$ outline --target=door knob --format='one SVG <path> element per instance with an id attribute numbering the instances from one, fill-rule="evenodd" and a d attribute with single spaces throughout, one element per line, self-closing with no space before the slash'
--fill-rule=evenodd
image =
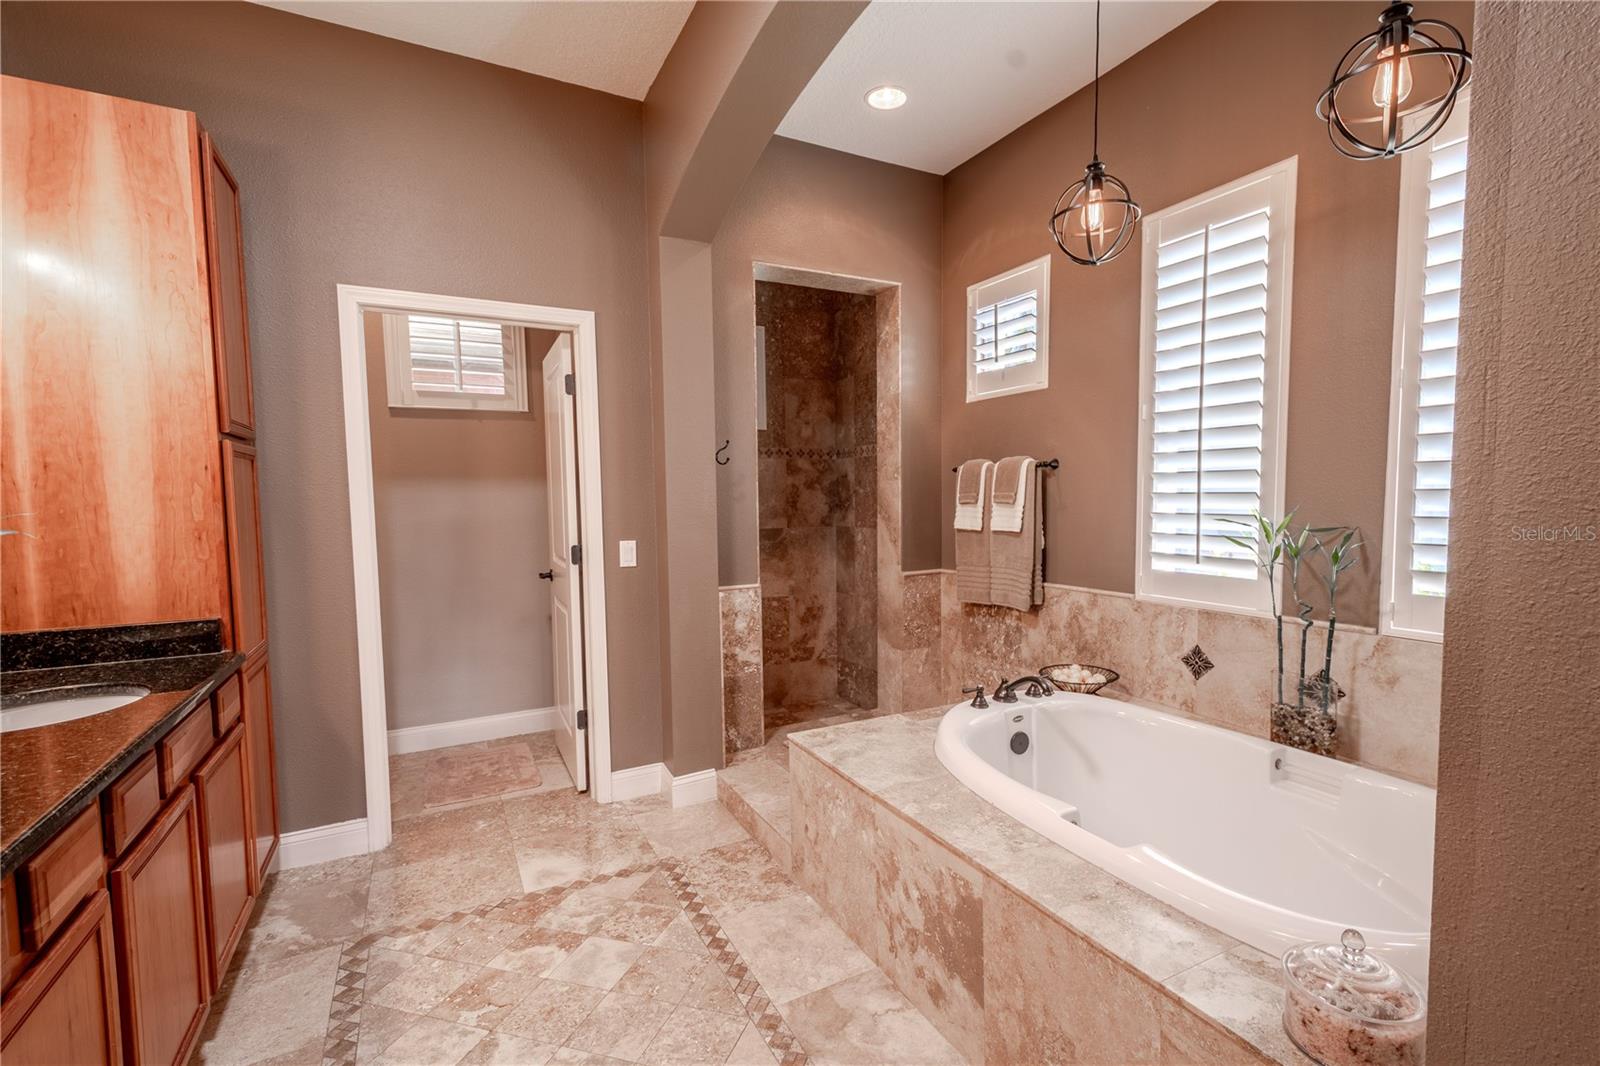
<path id="1" fill-rule="evenodd" d="M 543 580 L 553 581 L 554 575 L 552 570 L 544 570 L 539 573 L 539 578 Z"/>

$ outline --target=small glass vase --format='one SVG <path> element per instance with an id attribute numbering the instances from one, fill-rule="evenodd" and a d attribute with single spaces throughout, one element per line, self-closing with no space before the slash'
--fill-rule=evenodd
<path id="1" fill-rule="evenodd" d="M 1271 741 L 1323 756 L 1334 756 L 1337 744 L 1338 707 L 1345 694 L 1336 682 L 1319 671 L 1301 682 L 1298 673 L 1285 672 L 1280 683 L 1279 672 L 1274 668 L 1271 678 Z"/>

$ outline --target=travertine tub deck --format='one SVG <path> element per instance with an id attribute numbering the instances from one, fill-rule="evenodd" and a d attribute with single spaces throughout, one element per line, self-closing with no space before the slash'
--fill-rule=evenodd
<path id="1" fill-rule="evenodd" d="M 790 737 L 793 875 L 970 1061 L 1023 1061 L 1310 1064 L 1282 1031 L 1278 960 L 1176 911 L 1033 832 L 976 796 L 943 768 L 933 750 L 942 707 L 811 730 Z"/>

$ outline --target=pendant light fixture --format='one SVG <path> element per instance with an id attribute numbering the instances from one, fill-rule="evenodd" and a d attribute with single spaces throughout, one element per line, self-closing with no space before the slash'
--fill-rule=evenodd
<path id="1" fill-rule="evenodd" d="M 1471 57 L 1461 33 L 1448 23 L 1432 19 L 1413 19 L 1410 2 L 1390 3 L 1379 16 L 1379 28 L 1356 42 L 1339 60 L 1329 85 L 1317 102 L 1316 113 L 1328 125 L 1330 140 L 1341 154 L 1357 160 L 1389 158 L 1423 145 L 1445 124 L 1470 77 Z"/>
<path id="2" fill-rule="evenodd" d="M 1093 157 L 1082 178 L 1064 191 L 1058 199 L 1050 221 L 1051 233 L 1058 247 L 1075 263 L 1093 266 L 1110 261 L 1129 245 L 1142 212 L 1122 181 L 1108 173 L 1098 154 L 1100 27 L 1101 3 L 1096 1 Z"/>

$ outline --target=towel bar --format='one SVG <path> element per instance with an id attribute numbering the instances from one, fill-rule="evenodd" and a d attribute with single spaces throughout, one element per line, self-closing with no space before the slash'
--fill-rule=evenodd
<path id="1" fill-rule="evenodd" d="M 1041 460 L 1036 462 L 1036 468 L 1040 468 L 1054 470 L 1059 469 L 1060 463 L 1058 458 L 1052 458 L 1048 460 Z M 959 466 L 951 468 L 951 472 L 959 472 Z"/>

